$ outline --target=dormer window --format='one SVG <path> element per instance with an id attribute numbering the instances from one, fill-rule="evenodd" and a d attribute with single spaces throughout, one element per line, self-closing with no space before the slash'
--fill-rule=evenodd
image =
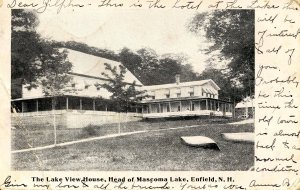
<path id="1" fill-rule="evenodd" d="M 85 85 L 85 89 L 88 89 L 89 87 L 89 85 Z"/>
<path id="2" fill-rule="evenodd" d="M 193 97 L 194 96 L 194 92 L 190 92 L 190 97 Z"/>
<path id="3" fill-rule="evenodd" d="M 75 88 L 76 84 L 74 83 L 72 83 L 72 87 Z"/>
<path id="4" fill-rule="evenodd" d="M 155 98 L 155 96 L 152 96 L 153 101 Z"/>
<path id="5" fill-rule="evenodd" d="M 177 93 L 177 98 L 180 98 L 181 97 L 181 93 Z"/>
<path id="6" fill-rule="evenodd" d="M 97 91 L 101 90 L 100 89 L 100 87 L 96 87 Z"/>
<path id="7" fill-rule="evenodd" d="M 166 98 L 170 98 L 170 94 L 166 94 Z"/>

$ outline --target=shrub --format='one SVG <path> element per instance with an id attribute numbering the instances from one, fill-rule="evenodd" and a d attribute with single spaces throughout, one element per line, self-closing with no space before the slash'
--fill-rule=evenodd
<path id="1" fill-rule="evenodd" d="M 96 136 L 97 134 L 97 130 L 96 132 L 95 126 L 91 125 L 89 125 L 87 126 L 83 128 L 82 127 L 82 132 L 84 136 Z"/>

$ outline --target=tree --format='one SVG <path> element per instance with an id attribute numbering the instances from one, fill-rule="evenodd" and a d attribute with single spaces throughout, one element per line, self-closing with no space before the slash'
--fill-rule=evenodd
<path id="1" fill-rule="evenodd" d="M 118 133 L 120 133 L 120 112 L 127 112 L 131 105 L 135 104 L 139 97 L 144 92 L 136 90 L 136 84 L 134 80 L 134 82 L 130 84 L 125 82 L 124 79 L 125 75 L 127 71 L 125 67 L 123 65 L 119 65 L 119 69 L 115 66 L 113 67 L 109 64 L 105 63 L 105 69 L 110 72 L 110 74 L 106 73 L 103 72 L 102 75 L 109 79 L 107 83 L 102 84 L 98 84 L 107 90 L 111 93 L 110 99 L 113 101 L 116 106 L 116 112 L 117 110 L 119 116 L 118 129 Z"/>
<path id="2" fill-rule="evenodd" d="M 231 80 L 230 76 L 222 71 L 223 70 L 212 68 L 207 68 L 199 75 L 199 79 L 201 80 L 212 79 L 221 89 L 219 96 L 220 99 L 233 101 L 237 100 L 241 100 L 243 97 L 242 91 L 243 89 L 236 84 L 236 81 Z"/>
<path id="3" fill-rule="evenodd" d="M 36 16 L 33 12 L 25 10 L 18 9 L 14 9 L 12 12 L 12 16 L 11 21 L 12 19 L 11 30 L 12 31 L 11 38 L 11 76 L 12 80 L 15 79 L 21 78 L 23 84 L 34 81 L 39 77 L 39 67 L 36 63 L 40 54 L 42 54 L 41 47 L 41 39 L 39 34 L 35 30 L 38 24 L 38 20 Z"/>
<path id="4" fill-rule="evenodd" d="M 128 48 L 126 48 L 126 47 L 122 49 L 119 54 L 120 60 L 121 63 L 133 74 L 137 77 L 137 79 L 143 83 L 142 81 L 143 81 L 142 63 L 142 57 L 136 53 L 132 51 Z"/>
<path id="5" fill-rule="evenodd" d="M 52 97 L 52 110 L 53 118 L 54 140 L 54 146 L 57 142 L 56 127 L 56 120 L 55 109 L 57 101 L 57 97 L 62 95 L 66 92 L 70 92 L 74 90 L 71 88 L 67 88 L 67 86 L 73 78 L 67 74 L 71 69 L 72 65 L 67 59 L 67 51 L 65 50 L 61 52 L 57 49 L 53 49 L 50 45 L 44 45 L 43 48 L 43 55 L 40 57 L 41 73 L 43 77 L 37 80 L 37 84 L 42 87 L 43 93 L 47 96 Z"/>
<path id="6" fill-rule="evenodd" d="M 215 56 L 215 51 L 220 51 L 219 59 L 224 60 L 229 60 L 229 64 L 227 66 L 229 79 L 236 82 L 238 86 L 242 87 L 241 93 L 244 95 L 252 95 L 254 92 L 254 10 L 217 10 L 209 13 L 202 13 L 195 16 L 191 21 L 189 25 L 189 30 L 198 35 L 203 35 L 213 44 L 206 51 L 207 54 Z"/>
<path id="7" fill-rule="evenodd" d="M 102 49 L 95 47 L 93 47 L 81 42 L 71 41 L 67 41 L 69 42 L 55 42 L 53 43 L 55 47 L 62 48 L 66 48 L 78 51 L 96 56 L 102 57 L 108 59 L 116 61 L 119 61 L 119 56 L 114 52 L 110 50 L 106 49 Z"/>
<path id="8" fill-rule="evenodd" d="M 12 81 L 19 81 L 23 84 L 27 84 L 32 87 L 36 87 L 39 85 L 45 85 L 47 79 L 49 84 L 54 85 L 56 90 L 57 90 L 59 86 L 64 86 L 67 80 L 66 74 L 71 70 L 71 66 L 67 59 L 66 52 L 60 51 L 54 47 L 53 41 L 43 39 L 36 31 L 39 21 L 36 14 L 32 11 L 19 9 L 14 9 L 12 12 L 12 24 L 11 28 L 12 32 L 11 46 L 11 65 L 12 71 L 11 75 Z M 12 97 L 15 98 L 21 95 L 18 89 L 12 88 Z M 57 71 L 59 75 L 50 76 L 53 70 Z M 21 85 L 13 85 L 19 88 Z M 65 78 L 58 78 L 65 75 Z M 45 90 L 44 93 L 48 93 Z"/>
<path id="9" fill-rule="evenodd" d="M 56 101 L 56 97 L 71 89 L 66 88 L 66 86 L 70 81 L 72 77 L 67 74 L 71 71 L 72 65 L 67 59 L 67 51 L 61 51 L 53 46 L 53 41 L 43 39 L 36 31 L 36 28 L 39 22 L 35 13 L 31 11 L 27 10 L 16 9 L 12 11 L 12 42 L 12 59 L 11 63 L 12 71 L 12 81 L 16 81 L 19 80 L 21 84 L 29 84 L 30 87 L 36 87 L 40 86 L 46 96 L 53 97 L 52 105 L 53 115 L 54 137 L 54 144 L 56 144 L 56 120 L 54 112 Z M 18 89 L 12 88 L 12 96 L 14 99 L 17 92 L 19 97 L 21 94 Z M 15 86 L 21 87 L 21 85 L 17 85 L 13 82 L 11 83 Z"/>
<path id="10" fill-rule="evenodd" d="M 159 60 L 159 67 L 156 71 L 157 74 L 156 75 L 158 82 L 158 84 L 174 83 L 175 81 L 175 76 L 176 74 L 180 74 L 181 70 L 181 66 L 179 62 L 176 60 L 169 57 L 166 57 Z"/>

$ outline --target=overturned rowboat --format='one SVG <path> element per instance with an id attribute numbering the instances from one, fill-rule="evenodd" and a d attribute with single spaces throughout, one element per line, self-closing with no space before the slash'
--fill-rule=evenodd
<path id="1" fill-rule="evenodd" d="M 246 133 L 223 133 L 221 134 L 224 139 L 228 141 L 239 142 L 250 143 L 254 143 L 255 141 L 255 137 L 254 133 L 244 132 Z"/>
<path id="2" fill-rule="evenodd" d="M 208 148 L 213 149 L 220 150 L 218 146 L 215 141 L 210 138 L 203 136 L 182 136 L 181 139 L 183 143 L 189 146 L 196 147 Z"/>

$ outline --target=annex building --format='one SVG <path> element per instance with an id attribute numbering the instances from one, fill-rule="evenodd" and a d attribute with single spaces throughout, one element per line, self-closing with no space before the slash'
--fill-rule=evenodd
<path id="1" fill-rule="evenodd" d="M 12 99 L 12 125 L 21 125 L 33 124 L 52 125 L 52 118 L 48 117 L 55 114 L 57 126 L 66 126 L 69 128 L 78 128 L 90 125 L 97 125 L 107 123 L 114 123 L 119 119 L 123 122 L 140 120 L 144 118 L 163 118 L 174 117 L 197 116 L 209 116 L 232 117 L 232 103 L 218 99 L 218 91 L 221 89 L 210 79 L 206 80 L 187 82 L 180 82 L 180 76 L 176 75 L 176 82 L 172 84 L 168 84 L 149 86 L 144 86 L 128 69 L 125 75 L 125 82 L 131 84 L 135 81 L 137 89 L 145 90 L 147 96 L 140 101 L 130 107 L 129 112 L 120 114 L 116 113 L 115 104 L 110 99 L 110 93 L 105 89 L 98 86 L 110 80 L 101 74 L 102 72 L 109 74 L 105 69 L 104 62 L 117 67 L 122 63 L 73 50 L 68 49 L 68 59 L 73 65 L 72 71 L 68 74 L 72 77 L 72 83 L 67 87 L 75 90 L 71 92 L 67 92 L 62 95 L 55 97 L 50 97 L 44 95 L 41 87 L 33 88 L 27 85 L 22 85 L 21 98 Z"/>

